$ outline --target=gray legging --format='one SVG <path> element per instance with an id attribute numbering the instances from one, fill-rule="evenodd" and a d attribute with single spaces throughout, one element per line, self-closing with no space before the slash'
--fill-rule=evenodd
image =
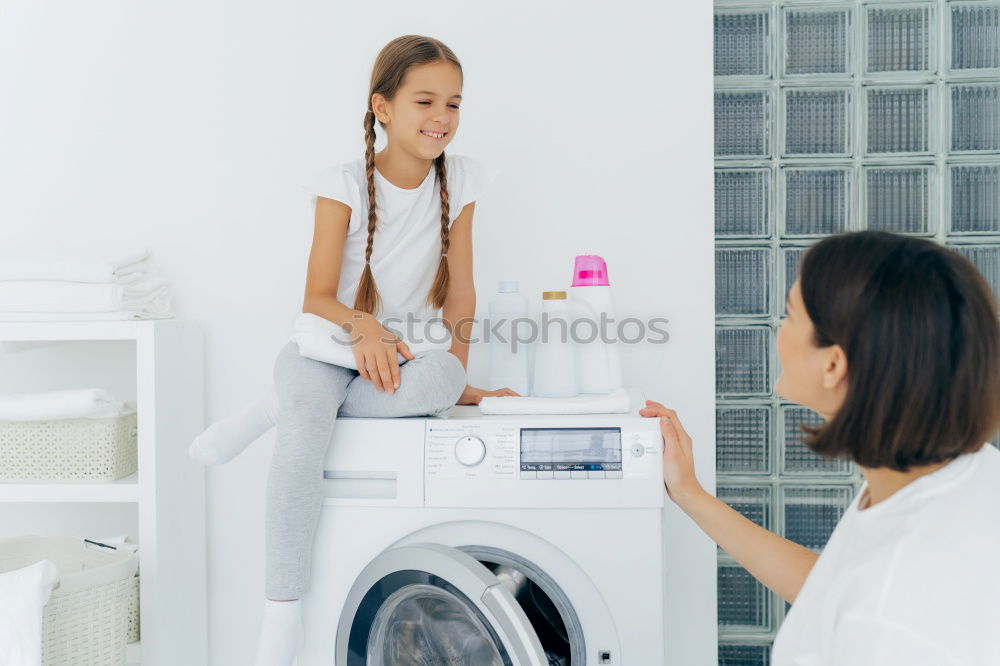
<path id="1" fill-rule="evenodd" d="M 455 405 L 466 385 L 466 372 L 460 360 L 448 351 L 426 351 L 400 366 L 400 385 L 393 395 L 379 391 L 356 371 L 301 356 L 295 342 L 289 342 L 280 352 L 275 363 L 274 376 L 280 407 L 277 423 L 276 441 L 267 484 L 265 533 L 266 543 L 266 597 L 278 600 L 299 599 L 308 588 L 314 537 L 323 501 L 323 465 L 337 416 L 390 418 L 441 414 Z"/>

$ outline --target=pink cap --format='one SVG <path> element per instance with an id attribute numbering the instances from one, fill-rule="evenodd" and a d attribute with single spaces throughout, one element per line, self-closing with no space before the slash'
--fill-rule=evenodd
<path id="1" fill-rule="evenodd" d="M 597 255 L 578 255 L 575 260 L 574 275 L 572 286 L 609 286 L 607 269 L 605 260 L 601 257 Z"/>

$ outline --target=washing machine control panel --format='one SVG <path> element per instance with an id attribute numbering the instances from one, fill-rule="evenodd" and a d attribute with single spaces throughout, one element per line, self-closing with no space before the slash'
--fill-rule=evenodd
<path id="1" fill-rule="evenodd" d="M 425 432 L 424 473 L 425 502 L 430 506 L 487 506 L 506 507 L 529 506 L 660 506 L 663 498 L 662 471 L 662 439 L 655 419 L 605 417 L 584 419 L 427 419 Z"/>
<path id="2" fill-rule="evenodd" d="M 526 425 L 471 420 L 467 421 L 429 421 L 426 432 L 425 469 L 427 477 L 458 478 L 496 477 L 529 481 L 546 480 L 620 480 L 630 473 L 642 473 L 658 466 L 651 459 L 662 450 L 662 440 L 657 429 L 602 425 L 557 426 L 536 424 Z"/>

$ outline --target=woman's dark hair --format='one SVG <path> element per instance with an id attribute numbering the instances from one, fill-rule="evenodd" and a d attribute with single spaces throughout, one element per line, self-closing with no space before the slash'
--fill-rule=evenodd
<path id="1" fill-rule="evenodd" d="M 886 467 L 904 472 L 910 467 L 949 460 L 961 454 L 978 450 L 1000 428 L 1000 326 L 996 298 L 985 280 L 968 258 L 928 240 L 870 230 L 828 237 L 814 245 L 803 255 L 799 276 L 802 298 L 813 327 L 816 346 L 840 345 L 847 356 L 847 393 L 843 404 L 829 422 L 817 428 L 807 428 L 806 446 L 825 457 L 848 457 L 868 468 Z"/>

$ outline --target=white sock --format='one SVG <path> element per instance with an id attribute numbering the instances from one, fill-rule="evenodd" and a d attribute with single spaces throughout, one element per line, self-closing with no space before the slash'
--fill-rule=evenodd
<path id="1" fill-rule="evenodd" d="M 277 601 L 266 599 L 256 655 L 255 666 L 292 666 L 297 653 L 304 643 L 304 633 L 302 623 L 300 600 L 284 601 Z"/>
<path id="2" fill-rule="evenodd" d="M 204 465 L 213 465 L 226 463 L 235 457 L 254 441 L 277 423 L 279 408 L 278 394 L 273 387 L 267 394 L 236 413 L 211 425 L 193 441 L 189 448 L 189 456 Z"/>

